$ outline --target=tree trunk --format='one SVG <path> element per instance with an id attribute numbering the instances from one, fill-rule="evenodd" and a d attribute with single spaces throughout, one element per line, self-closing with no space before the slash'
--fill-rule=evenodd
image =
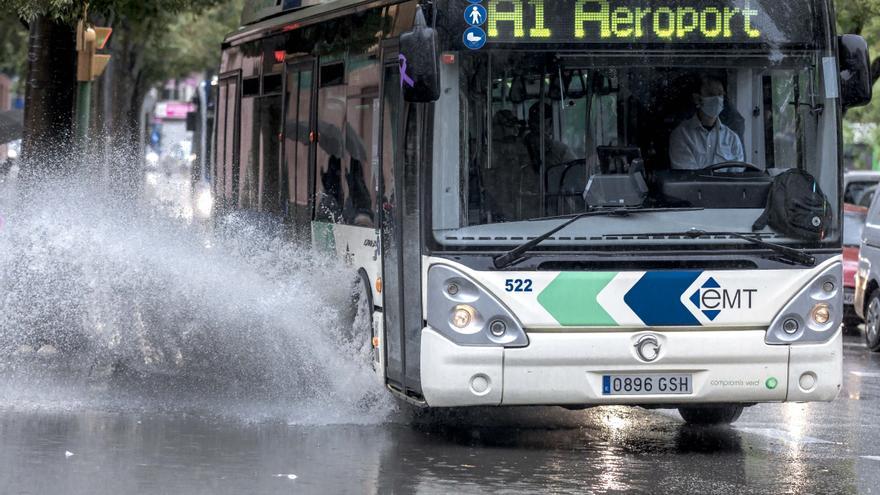
<path id="1" fill-rule="evenodd" d="M 73 114 L 76 86 L 76 55 L 74 30 L 69 26 L 46 16 L 39 16 L 30 23 L 28 58 L 28 72 L 26 87 L 22 151 L 23 159 L 32 169 L 57 170 L 69 165 L 73 140 Z"/>

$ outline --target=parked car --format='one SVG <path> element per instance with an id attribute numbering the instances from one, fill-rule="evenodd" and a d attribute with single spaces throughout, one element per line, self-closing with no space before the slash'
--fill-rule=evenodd
<path id="1" fill-rule="evenodd" d="M 867 347 L 873 351 L 880 352 L 880 200 L 880 195 L 875 195 L 867 214 L 861 237 L 858 266 L 854 279 L 855 288 L 853 302 L 855 313 L 865 321 L 865 336 Z M 846 236 L 846 227 L 843 234 Z"/>
<path id="2" fill-rule="evenodd" d="M 854 333 L 863 320 L 856 313 L 853 305 L 855 289 L 855 277 L 859 263 L 859 253 L 863 229 L 868 211 L 867 207 L 845 204 L 844 209 L 843 238 L 843 252 L 844 316 L 843 322 L 845 331 Z"/>
<path id="3" fill-rule="evenodd" d="M 876 184 L 863 190 L 860 196 L 856 205 L 868 208 L 873 200 L 873 197 L 878 187 Z"/>
<path id="4" fill-rule="evenodd" d="M 844 174 L 844 203 L 857 205 L 868 206 L 871 201 L 870 196 L 876 188 L 877 184 L 880 183 L 880 171 L 849 171 Z"/>

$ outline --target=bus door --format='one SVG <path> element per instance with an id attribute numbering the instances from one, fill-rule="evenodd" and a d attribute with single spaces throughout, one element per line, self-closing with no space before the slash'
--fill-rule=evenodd
<path id="1" fill-rule="evenodd" d="M 418 152 L 420 148 L 416 107 L 403 102 L 400 83 L 400 71 L 396 49 L 386 49 L 383 59 L 381 162 L 382 172 L 380 183 L 381 205 L 381 235 L 380 240 L 383 260 L 385 341 L 386 361 L 386 377 L 389 383 L 405 393 L 420 394 L 419 364 L 420 336 L 423 325 L 421 294 L 421 236 L 419 196 Z"/>
<path id="2" fill-rule="evenodd" d="M 287 200 L 287 216 L 293 223 L 297 240 L 309 246 L 310 225 L 312 214 L 312 206 L 313 182 L 310 164 L 314 150 L 313 118 L 314 110 L 313 105 L 314 59 L 302 59 L 285 64 L 285 101 L 283 130 L 284 134 L 282 172 L 283 181 L 282 191 Z"/>

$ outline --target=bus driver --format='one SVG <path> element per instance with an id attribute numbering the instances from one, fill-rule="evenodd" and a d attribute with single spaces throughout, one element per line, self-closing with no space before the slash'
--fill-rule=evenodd
<path id="1" fill-rule="evenodd" d="M 723 82 L 715 76 L 704 75 L 701 79 L 700 93 L 693 95 L 697 110 L 693 117 L 681 123 L 672 133 L 670 139 L 670 158 L 671 168 L 677 170 L 699 170 L 720 163 L 731 161 L 744 161 L 744 152 L 742 142 L 737 134 L 720 121 L 719 117 L 724 109 L 724 98 L 725 92 Z"/>

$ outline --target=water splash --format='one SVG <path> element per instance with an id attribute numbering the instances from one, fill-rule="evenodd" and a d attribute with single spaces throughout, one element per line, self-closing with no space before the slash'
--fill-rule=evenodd
<path id="1" fill-rule="evenodd" d="M 58 409 L 82 408 L 189 411 L 255 419 L 274 418 L 300 424 L 384 421 L 392 405 L 369 367 L 367 338 L 351 343 L 343 339 L 341 309 L 345 307 L 353 271 L 318 253 L 294 247 L 275 232 L 260 228 L 246 216 L 230 216 L 213 228 L 155 208 L 145 198 L 111 193 L 102 182 L 85 176 L 36 181 L 11 193 L 8 180 L 0 202 L 0 216 L 4 217 L 0 245 L 0 407 Z"/>

